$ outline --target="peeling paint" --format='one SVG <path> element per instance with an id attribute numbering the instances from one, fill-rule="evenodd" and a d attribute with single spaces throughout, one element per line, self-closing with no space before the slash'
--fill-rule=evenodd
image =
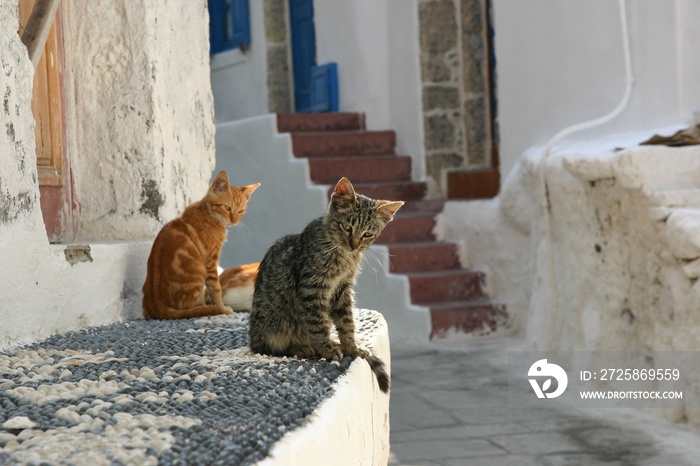
<path id="1" fill-rule="evenodd" d="M 159 210 L 165 203 L 164 198 L 158 189 L 158 186 L 155 180 L 150 179 L 148 180 L 144 179 L 141 186 L 142 190 L 141 195 L 142 203 L 140 208 L 140 212 L 151 216 L 156 219 L 159 219 Z"/>
<path id="2" fill-rule="evenodd" d="M 7 224 L 16 221 L 22 213 L 31 211 L 35 201 L 35 194 L 25 190 L 13 196 L 9 191 L 5 190 L 4 192 L 0 190 L 0 224 Z M 0 182 L 0 189 L 2 185 Z"/>
<path id="3" fill-rule="evenodd" d="M 11 95 L 11 88 L 8 86 L 5 93 L 3 101 L 3 105 L 4 111 L 6 115 L 10 115 L 10 110 L 9 99 Z"/>
<path id="4" fill-rule="evenodd" d="M 72 266 L 78 263 L 85 262 L 93 262 L 93 258 L 91 256 L 91 249 L 89 245 L 71 245 L 66 247 L 64 251 L 65 257 L 67 262 L 69 262 Z"/>
<path id="5" fill-rule="evenodd" d="M 16 136 L 14 126 L 12 122 L 6 124 L 6 132 L 10 140 L 13 144 L 16 140 Z"/>

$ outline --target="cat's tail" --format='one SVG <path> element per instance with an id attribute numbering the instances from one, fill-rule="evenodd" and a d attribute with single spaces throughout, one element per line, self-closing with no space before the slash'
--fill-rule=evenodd
<path id="1" fill-rule="evenodd" d="M 370 354 L 366 359 L 370 367 L 374 373 L 376 377 L 380 390 L 384 393 L 388 393 L 390 386 L 390 377 L 386 370 L 385 363 L 379 358 Z"/>
<path id="2" fill-rule="evenodd" d="M 224 304 L 231 307 L 234 311 L 251 310 L 253 298 L 255 281 L 258 273 L 259 263 L 252 263 L 234 267 L 223 270 L 219 277 L 220 283 L 222 290 L 222 297 Z"/>

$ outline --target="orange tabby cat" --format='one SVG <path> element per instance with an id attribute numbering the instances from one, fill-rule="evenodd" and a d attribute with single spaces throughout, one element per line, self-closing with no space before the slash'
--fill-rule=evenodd
<path id="1" fill-rule="evenodd" d="M 226 238 L 227 228 L 238 223 L 245 213 L 248 200 L 260 183 L 240 187 L 230 186 L 227 172 L 221 171 L 216 177 L 204 198 L 187 207 L 182 216 L 166 224 L 156 237 L 148 260 L 147 275 L 143 288 L 143 314 L 146 319 L 174 319 L 207 316 L 232 313 L 232 309 L 224 304 L 218 273 L 218 264 L 221 248 Z"/>
<path id="2" fill-rule="evenodd" d="M 222 297 L 224 304 L 231 307 L 234 311 L 251 310 L 254 290 L 254 286 L 258 271 L 259 263 L 252 263 L 226 269 L 220 274 L 219 278 L 222 290 Z"/>

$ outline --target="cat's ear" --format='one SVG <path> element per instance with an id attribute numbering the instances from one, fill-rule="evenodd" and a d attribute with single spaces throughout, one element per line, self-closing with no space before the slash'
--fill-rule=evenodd
<path id="1" fill-rule="evenodd" d="M 211 191 L 215 193 L 220 193 L 227 192 L 229 188 L 229 179 L 228 175 L 226 171 L 220 171 L 213 182 L 211 187 Z"/>
<path id="2" fill-rule="evenodd" d="M 248 199 L 250 199 L 250 198 L 253 193 L 261 184 L 262 183 L 257 183 L 253 184 L 241 187 L 242 194 Z"/>
<path id="3" fill-rule="evenodd" d="M 342 177 L 336 186 L 333 194 L 344 196 L 352 197 L 354 199 L 356 196 L 354 188 L 350 181 L 346 177 Z"/>
<path id="4" fill-rule="evenodd" d="M 331 197 L 332 204 L 339 208 L 343 208 L 347 207 L 352 204 L 356 201 L 356 194 L 354 189 L 351 183 L 347 178 L 343 177 L 337 184 Z"/>
<path id="5" fill-rule="evenodd" d="M 394 215 L 404 203 L 403 201 L 378 201 L 377 215 L 387 223 L 392 220 Z"/>

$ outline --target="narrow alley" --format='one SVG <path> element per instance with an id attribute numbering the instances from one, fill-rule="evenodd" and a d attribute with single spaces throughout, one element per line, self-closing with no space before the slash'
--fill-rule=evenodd
<path id="1" fill-rule="evenodd" d="M 634 411 L 623 408 L 603 409 L 557 409 L 515 408 L 508 405 L 508 377 L 507 350 L 518 350 L 521 341 L 513 337 L 497 337 L 486 339 L 445 343 L 417 348 L 395 348 L 392 355 L 391 446 L 389 465 L 432 466 L 637 465 L 695 465 L 700 457 L 699 432 L 686 424 L 672 424 L 641 410 Z"/>

